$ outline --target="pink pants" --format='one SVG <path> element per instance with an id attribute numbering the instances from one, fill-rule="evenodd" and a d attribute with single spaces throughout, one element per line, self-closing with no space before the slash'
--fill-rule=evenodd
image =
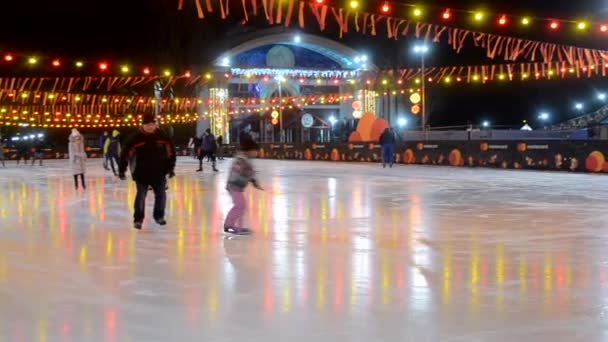
<path id="1" fill-rule="evenodd" d="M 233 201 L 233 207 L 229 212 L 225 220 L 224 228 L 230 227 L 231 228 L 242 228 L 243 222 L 243 218 L 246 208 L 246 202 L 244 192 L 233 191 L 229 191 Z"/>

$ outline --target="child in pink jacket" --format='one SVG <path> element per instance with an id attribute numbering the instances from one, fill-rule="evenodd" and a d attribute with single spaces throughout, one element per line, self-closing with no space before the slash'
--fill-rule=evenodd
<path id="1" fill-rule="evenodd" d="M 251 182 L 255 188 L 262 190 L 255 177 L 255 172 L 252 164 L 249 158 L 255 158 L 258 154 L 258 146 L 250 137 L 241 141 L 240 151 L 235 157 L 232 165 L 230 171 L 227 184 L 227 188 L 233 200 L 233 207 L 228 214 L 225 220 L 224 227 L 224 232 L 237 235 L 246 235 L 251 234 L 251 230 L 243 227 L 243 217 L 247 206 L 244 194 L 245 189 Z"/>

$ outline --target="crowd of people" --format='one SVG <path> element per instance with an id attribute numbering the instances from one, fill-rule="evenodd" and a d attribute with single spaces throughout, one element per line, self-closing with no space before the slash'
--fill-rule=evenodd
<path id="1" fill-rule="evenodd" d="M 126 179 L 127 169 L 136 185 L 136 194 L 133 206 L 133 225 L 135 229 L 142 229 L 145 216 L 145 202 L 147 194 L 151 189 L 154 193 L 153 220 L 162 227 L 167 224 L 165 216 L 167 180 L 175 176 L 177 152 L 171 138 L 157 123 L 154 114 L 145 114 L 143 118 L 141 127 L 134 133 L 125 139 L 123 144 L 119 130 L 114 130 L 111 135 L 107 131 L 99 140 L 99 146 L 103 153 L 103 169 L 112 171 L 114 175 L 122 180 Z M 256 178 L 251 159 L 256 157 L 259 147 L 250 135 L 246 134 L 240 137 L 240 148 L 234 157 L 229 172 L 226 188 L 232 198 L 233 206 L 226 217 L 223 229 L 227 233 L 241 235 L 251 234 L 251 230 L 243 226 L 243 217 L 247 207 L 244 192 L 250 183 L 257 189 L 262 189 Z M 201 137 L 193 137 L 187 146 L 192 149 L 192 156 L 199 160 L 198 172 L 203 171 L 203 161 L 206 157 L 212 164 L 212 170 L 217 173 L 216 162 L 217 157 L 223 159 L 222 146 L 223 138 L 214 136 L 208 128 Z M 75 188 L 86 188 L 85 174 L 87 157 L 84 136 L 74 127 L 69 137 L 68 151 L 70 167 L 73 175 Z M 392 128 L 387 128 L 380 137 L 382 148 L 382 165 L 392 167 L 394 162 L 394 146 L 397 136 Z M 33 165 L 38 159 L 42 163 L 42 142 L 34 142 L 29 149 L 18 149 L 18 163 L 30 153 Z M 4 167 L 4 146 L 0 141 L 0 161 Z"/>
<path id="2" fill-rule="evenodd" d="M 112 169 L 113 173 L 122 180 L 126 179 L 127 171 L 130 171 L 131 177 L 136 184 L 136 195 L 133 206 L 133 225 L 135 229 L 142 229 L 145 216 L 145 202 L 148 191 L 152 190 L 154 194 L 154 207 L 152 215 L 155 222 L 162 226 L 167 224 L 165 216 L 167 180 L 175 176 L 175 170 L 177 153 L 171 138 L 159 127 L 153 114 L 145 114 L 143 118 L 141 127 L 121 144 L 120 133 L 115 130 L 111 136 L 105 132 L 98 143 L 103 147 L 103 167 L 107 170 Z M 241 235 L 251 234 L 251 230 L 243 226 L 243 220 L 246 204 L 243 192 L 250 182 L 255 188 L 262 189 L 255 177 L 255 173 L 250 158 L 257 156 L 258 146 L 251 137 L 243 136 L 240 140 L 240 151 L 235 157 L 230 169 L 226 188 L 232 198 L 234 205 L 227 216 L 223 228 L 226 233 Z M 78 179 L 82 180 L 82 187 L 86 189 L 84 182 L 86 155 L 84 151 L 83 138 L 77 130 L 73 128 L 69 147 L 70 162 L 74 176 L 75 187 L 78 188 Z M 213 171 L 218 172 L 215 162 L 217 153 L 221 150 L 222 138 L 216 138 L 208 128 L 202 137 L 194 139 L 195 153 L 200 162 L 198 171 L 202 171 L 202 162 L 205 157 L 211 159 Z M 113 166 L 115 161 L 118 169 Z"/>

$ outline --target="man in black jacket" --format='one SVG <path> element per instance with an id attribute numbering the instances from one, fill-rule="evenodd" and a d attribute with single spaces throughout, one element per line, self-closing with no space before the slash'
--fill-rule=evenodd
<path id="1" fill-rule="evenodd" d="M 119 173 L 119 177 L 124 180 L 127 166 L 130 166 L 132 177 L 137 185 L 137 193 L 134 205 L 134 225 L 135 229 L 141 229 L 145 214 L 145 199 L 149 186 L 155 192 L 154 219 L 159 225 L 166 225 L 165 215 L 166 199 L 166 176 L 173 177 L 176 160 L 175 146 L 170 139 L 157 125 L 153 114 L 144 114 L 142 127 L 128 139 L 121 153 Z"/>
<path id="2" fill-rule="evenodd" d="M 394 145 L 396 141 L 395 131 L 390 127 L 386 128 L 380 137 L 380 143 L 382 147 L 382 163 L 384 169 L 387 163 L 392 168 L 394 161 Z"/>

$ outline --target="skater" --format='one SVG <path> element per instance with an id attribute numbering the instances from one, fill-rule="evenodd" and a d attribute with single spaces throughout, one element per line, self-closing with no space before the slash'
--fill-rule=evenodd
<path id="1" fill-rule="evenodd" d="M 155 199 L 153 216 L 156 223 L 162 226 L 166 225 L 165 215 L 166 197 L 166 177 L 171 178 L 175 176 L 174 171 L 176 160 L 175 148 L 169 137 L 158 128 L 154 114 L 144 114 L 141 128 L 127 140 L 121 152 L 119 172 L 119 178 L 122 180 L 126 179 L 125 175 L 128 165 L 131 170 L 132 179 L 136 182 L 137 192 L 134 204 L 134 229 L 141 229 L 145 215 L 145 199 L 148 190 L 151 186 L 155 194 Z"/>
<path id="2" fill-rule="evenodd" d="M 33 142 L 32 151 L 32 164 L 30 165 L 34 166 L 36 160 L 39 160 L 39 165 L 43 167 L 43 158 L 44 142 L 42 137 L 40 137 L 35 141 Z"/>
<path id="3" fill-rule="evenodd" d="M 219 160 L 223 160 L 223 136 L 219 136 L 217 139 L 217 153 L 216 153 L 218 161 Z"/>
<path id="4" fill-rule="evenodd" d="M 84 139 L 77 129 L 73 128 L 71 134 L 69 138 L 69 144 L 68 148 L 69 152 L 69 161 L 71 166 L 74 179 L 75 189 L 78 189 L 78 178 L 80 175 L 81 184 L 83 189 L 86 189 L 85 179 L 86 163 L 87 156 L 85 151 L 84 144 Z"/>
<path id="5" fill-rule="evenodd" d="M 117 168 L 119 168 L 119 159 L 121 151 L 120 138 L 120 132 L 117 130 L 113 130 L 111 138 L 106 139 L 103 151 L 104 155 L 106 158 L 106 167 L 109 161 L 112 171 L 115 176 L 118 176 Z M 115 169 L 114 162 L 116 162 L 116 167 Z"/>
<path id="6" fill-rule="evenodd" d="M 199 168 L 197 172 L 203 171 L 203 159 L 206 157 L 210 157 L 212 164 L 212 168 L 214 172 L 218 172 L 216 165 L 216 161 L 215 154 L 217 150 L 217 145 L 216 140 L 214 136 L 209 129 L 207 129 L 202 139 L 202 145 L 199 154 Z"/>
<path id="7" fill-rule="evenodd" d="M 108 166 L 108 159 L 106 154 L 105 153 L 105 146 L 106 142 L 109 138 L 109 136 L 108 131 L 104 131 L 103 135 L 99 138 L 99 147 L 102 152 L 103 162 L 103 166 L 105 170 L 110 170 Z"/>
<path id="8" fill-rule="evenodd" d="M 187 147 L 187 149 L 190 155 L 193 159 L 196 159 L 196 153 L 195 142 L 195 138 L 193 137 L 191 137 L 188 142 Z"/>
<path id="9" fill-rule="evenodd" d="M 28 147 L 27 141 L 25 140 L 20 140 L 17 146 L 16 151 L 17 149 L 16 157 L 17 161 L 17 165 L 19 165 L 21 160 L 23 159 L 25 165 L 27 165 Z"/>
<path id="10" fill-rule="evenodd" d="M 2 164 L 3 168 L 7 167 L 5 166 L 4 149 L 6 145 L 4 143 L 1 139 L 1 136 L 0 139 L 0 161 Z"/>
<path id="11" fill-rule="evenodd" d="M 195 136 L 193 137 L 194 155 L 194 159 L 198 159 L 199 156 L 201 152 L 202 138 L 198 137 L 199 136 Z"/>
<path id="12" fill-rule="evenodd" d="M 240 142 L 240 152 L 235 156 L 230 171 L 227 184 L 227 189 L 233 201 L 233 206 L 226 217 L 224 225 L 224 232 L 237 235 L 247 235 L 251 233 L 251 230 L 243 227 L 243 217 L 247 206 L 244 193 L 246 187 L 250 182 L 256 189 L 263 190 L 255 178 L 255 172 L 251 163 L 250 158 L 256 158 L 258 151 L 258 145 L 251 139 L 245 139 Z"/>
<path id="13" fill-rule="evenodd" d="M 382 164 L 385 169 L 387 162 L 390 168 L 394 167 L 393 166 L 394 160 L 394 146 L 396 139 L 394 131 L 391 127 L 386 128 L 380 137 L 380 143 L 382 146 Z"/>

